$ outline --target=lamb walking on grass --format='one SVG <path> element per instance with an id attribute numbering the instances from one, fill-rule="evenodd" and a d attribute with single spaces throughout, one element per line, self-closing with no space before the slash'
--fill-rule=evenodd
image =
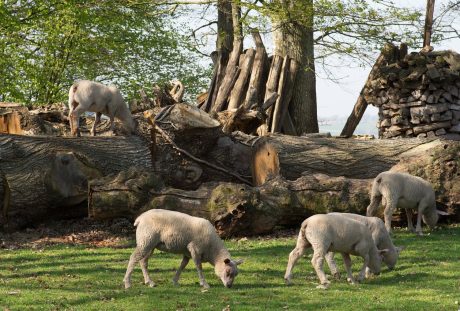
<path id="1" fill-rule="evenodd" d="M 330 284 L 323 270 L 323 265 L 325 256 L 329 251 L 338 252 L 342 254 L 347 274 L 347 280 L 354 285 L 355 281 L 352 274 L 350 254 L 363 257 L 364 262 L 357 280 L 360 281 L 364 280 L 366 267 L 369 267 L 370 271 L 375 274 L 379 274 L 381 269 L 381 253 L 385 253 L 388 250 L 378 250 L 373 241 L 371 233 L 367 226 L 357 221 L 339 215 L 327 214 L 318 214 L 308 218 L 302 223 L 298 237 L 296 246 L 290 254 L 285 276 L 286 283 L 290 286 L 292 277 L 292 270 L 297 261 L 304 253 L 307 248 L 313 247 L 313 256 L 311 262 L 315 270 L 320 281 L 318 288 L 326 289 Z"/>
<path id="2" fill-rule="evenodd" d="M 392 216 L 397 206 L 406 210 L 409 231 L 415 232 L 419 235 L 423 235 L 421 224 L 422 219 L 426 224 L 432 228 L 436 225 L 440 215 L 449 215 L 436 209 L 435 193 L 431 184 L 423 179 L 419 177 L 404 173 L 392 172 L 388 171 L 379 174 L 374 180 L 370 196 L 371 200 L 370 204 L 367 208 L 367 216 L 375 216 L 381 201 L 385 208 L 384 212 L 385 226 L 388 232 L 391 232 L 391 226 Z M 417 222 L 415 230 L 412 219 L 414 209 L 417 209 Z"/>
<path id="3" fill-rule="evenodd" d="M 367 226 L 371 232 L 372 238 L 378 250 L 384 249 L 388 250 L 383 254 L 383 262 L 387 265 L 390 270 L 394 268 L 397 262 L 400 252 L 405 247 L 396 247 L 393 243 L 390 236 L 385 227 L 384 222 L 380 218 L 376 217 L 368 217 L 356 214 L 348 213 L 330 213 L 327 215 L 340 215 L 340 216 L 355 220 Z M 337 266 L 334 260 L 334 252 L 329 252 L 325 257 L 331 271 L 331 274 L 335 276 L 336 278 L 340 278 L 340 275 L 338 271 Z"/>
<path id="4" fill-rule="evenodd" d="M 100 121 L 102 113 L 110 118 L 111 125 L 109 129 L 114 130 L 114 119 L 115 117 L 121 121 L 126 131 L 130 133 L 134 133 L 136 125 L 128 108 L 119 90 L 114 85 L 108 86 L 92 81 L 82 80 L 74 83 L 70 88 L 69 93 L 69 120 L 72 135 L 80 136 L 79 127 L 79 119 L 80 115 L 87 111 L 96 113 L 95 121 L 91 130 L 91 135 L 95 136 L 96 126 Z"/>
<path id="5" fill-rule="evenodd" d="M 158 209 L 152 209 L 140 215 L 135 221 L 134 225 L 137 226 L 136 235 L 136 240 L 137 246 L 130 258 L 124 280 L 125 288 L 131 287 L 131 275 L 135 264 L 139 261 L 143 273 L 145 284 L 154 288 L 155 284 L 149 277 L 147 268 L 148 260 L 154 249 L 158 249 L 165 252 L 174 253 L 183 255 L 182 261 L 173 279 L 174 285 L 178 285 L 179 278 L 182 271 L 186 266 L 191 258 L 195 263 L 198 273 L 200 285 L 206 288 L 210 288 L 205 280 L 202 269 L 202 262 L 208 262 L 214 266 L 216 275 L 220 278 L 225 286 L 229 288 L 231 287 L 238 272 L 237 266 L 243 261 L 235 261 L 230 259 L 230 254 L 225 247 L 223 242 L 217 234 L 214 227 L 208 220 L 173 211 Z"/>

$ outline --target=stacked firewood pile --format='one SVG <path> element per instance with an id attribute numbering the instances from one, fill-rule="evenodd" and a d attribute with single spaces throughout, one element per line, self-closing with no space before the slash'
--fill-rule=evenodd
<path id="1" fill-rule="evenodd" d="M 216 117 L 223 124 L 224 132 L 228 133 L 235 130 L 239 130 L 249 134 L 257 134 L 261 136 L 269 132 L 280 132 L 292 135 L 296 134 L 288 108 L 292 95 L 292 89 L 298 66 L 296 62 L 288 57 L 284 58 L 278 55 L 268 56 L 259 33 L 255 30 L 252 34 L 257 48 L 250 48 L 242 52 L 242 42 L 235 42 L 228 63 L 224 67 L 216 60 L 212 81 L 207 93 L 199 97 L 198 107 Z"/>
<path id="2" fill-rule="evenodd" d="M 452 133 L 456 134 L 460 133 L 460 55 L 452 51 L 421 51 L 395 57 L 393 61 L 379 67 L 376 73 L 366 85 L 363 94 L 366 101 L 379 108 L 379 134 L 380 138 L 405 137 L 433 137 Z"/>

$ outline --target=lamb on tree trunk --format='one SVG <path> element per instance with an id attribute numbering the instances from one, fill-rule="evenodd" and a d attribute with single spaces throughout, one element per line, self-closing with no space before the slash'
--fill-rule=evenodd
<path id="1" fill-rule="evenodd" d="M 95 137 L 95 130 L 101 118 L 102 113 L 110 118 L 112 132 L 114 129 L 114 119 L 115 117 L 121 121 L 125 129 L 129 133 L 134 133 L 135 129 L 135 122 L 119 90 L 113 85 L 108 86 L 92 81 L 82 80 L 74 83 L 70 88 L 69 93 L 69 118 L 72 135 L 80 136 L 79 127 L 79 118 L 85 111 L 95 112 L 95 121 L 90 133 Z"/>
<path id="2" fill-rule="evenodd" d="M 272 134 L 264 138 L 235 133 L 227 135 L 220 130 L 219 123 L 202 110 L 185 104 L 176 104 L 165 108 L 156 117 L 153 130 L 143 139 L 137 136 L 87 139 L 56 137 L 34 137 L 0 134 L 0 198 L 3 208 L 0 219 L 5 226 L 14 227 L 37 223 L 40 219 L 55 217 L 54 211 L 68 215 L 79 204 L 79 211 L 98 219 L 118 217 L 136 217 L 145 210 L 152 208 L 174 209 L 211 220 L 222 236 L 268 233 L 277 226 L 295 226 L 312 214 L 335 211 L 365 214 L 365 209 L 369 204 L 369 190 L 372 180 L 380 173 L 388 170 L 408 172 L 426 179 L 434 186 L 438 206 L 454 214 L 460 202 L 458 166 L 459 142 L 454 141 L 422 139 L 387 140 L 366 140 L 298 137 Z M 78 168 L 67 186 L 57 174 L 66 172 L 65 167 Z M 142 174 L 132 173 L 129 168 L 134 164 L 142 167 Z M 85 187 L 82 175 L 86 176 L 88 188 Z"/>

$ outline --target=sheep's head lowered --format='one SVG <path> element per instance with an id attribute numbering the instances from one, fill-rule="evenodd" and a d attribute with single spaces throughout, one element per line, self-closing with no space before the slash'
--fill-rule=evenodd
<path id="1" fill-rule="evenodd" d="M 243 260 L 237 260 L 235 261 L 228 258 L 227 258 L 222 262 L 216 263 L 215 268 L 215 273 L 222 281 L 225 287 L 230 288 L 231 288 L 235 278 L 238 274 L 238 270 L 237 266 L 243 262 Z"/>

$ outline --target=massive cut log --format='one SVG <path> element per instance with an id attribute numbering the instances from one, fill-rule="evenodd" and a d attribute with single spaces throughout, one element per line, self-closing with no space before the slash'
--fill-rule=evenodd
<path id="1" fill-rule="evenodd" d="M 310 138 L 306 136 L 297 137 L 275 134 L 271 134 L 259 140 L 258 143 L 269 143 L 273 145 L 279 154 L 280 168 L 280 174 L 289 180 L 297 179 L 302 175 L 307 175 L 319 173 L 335 176 L 344 176 L 348 178 L 373 178 L 383 171 L 389 170 L 408 154 L 413 154 L 420 157 L 429 156 L 424 152 L 445 144 L 440 140 L 418 139 L 384 140 L 367 140 L 332 138 Z M 456 145 L 457 142 L 450 142 Z"/>
<path id="2" fill-rule="evenodd" d="M 282 135 L 273 135 L 260 139 L 254 144 L 250 142 L 251 137 L 240 133 L 235 138 L 240 141 L 244 141 L 255 150 L 253 158 L 253 174 L 256 186 L 239 183 L 219 182 L 204 182 L 196 189 L 180 189 L 168 187 L 161 188 L 159 182 L 147 192 L 144 180 L 158 180 L 158 177 L 143 177 L 143 181 L 131 180 L 120 185 L 116 182 L 105 181 L 96 185 L 113 185 L 102 189 L 90 185 L 92 196 L 90 204 L 90 216 L 101 219 L 124 215 L 133 217 L 150 208 L 165 208 L 184 212 L 209 219 L 222 236 L 249 235 L 271 232 L 276 226 L 298 226 L 302 220 L 313 214 L 333 211 L 350 212 L 364 214 L 369 201 L 369 191 L 373 178 L 382 171 L 389 170 L 405 171 L 425 178 L 435 186 L 439 207 L 452 213 L 457 213 L 460 202 L 460 177 L 458 173 L 460 146 L 460 142 L 436 140 L 349 140 L 329 138 L 290 137 Z M 126 180 L 120 177 L 111 177 L 115 180 Z M 278 169 L 278 159 L 281 176 L 277 175 Z M 283 177 L 289 176 L 290 180 Z"/>
<path id="3" fill-rule="evenodd" d="M 3 211 L 0 217 L 0 223 L 9 228 L 15 228 L 46 218 L 59 215 L 64 216 L 86 215 L 87 185 L 88 180 L 126 170 L 131 166 L 136 165 L 148 170 L 153 169 L 148 143 L 136 136 L 124 137 L 63 138 L 59 137 L 36 137 L 0 134 L 0 174 L 2 178 L 3 195 L 0 200 L 3 206 Z"/>
<path id="4" fill-rule="evenodd" d="M 214 224 L 219 234 L 224 237 L 261 234 L 271 232 L 275 226 L 296 226 L 307 217 L 319 212 L 342 211 L 364 213 L 369 202 L 368 195 L 368 188 L 371 180 L 352 180 L 341 177 L 330 177 L 325 175 L 305 176 L 295 181 L 287 181 L 280 176 L 270 180 L 260 187 L 252 187 L 244 184 L 226 183 L 204 183 L 196 190 L 191 191 L 172 188 L 166 188 L 160 189 L 161 185 L 157 177 L 152 174 L 127 172 L 121 173 L 115 177 L 96 180 L 90 184 L 89 213 L 91 217 L 98 219 L 104 219 L 122 216 L 134 218 L 141 213 L 149 209 L 158 208 L 173 210 L 208 219 Z"/>

